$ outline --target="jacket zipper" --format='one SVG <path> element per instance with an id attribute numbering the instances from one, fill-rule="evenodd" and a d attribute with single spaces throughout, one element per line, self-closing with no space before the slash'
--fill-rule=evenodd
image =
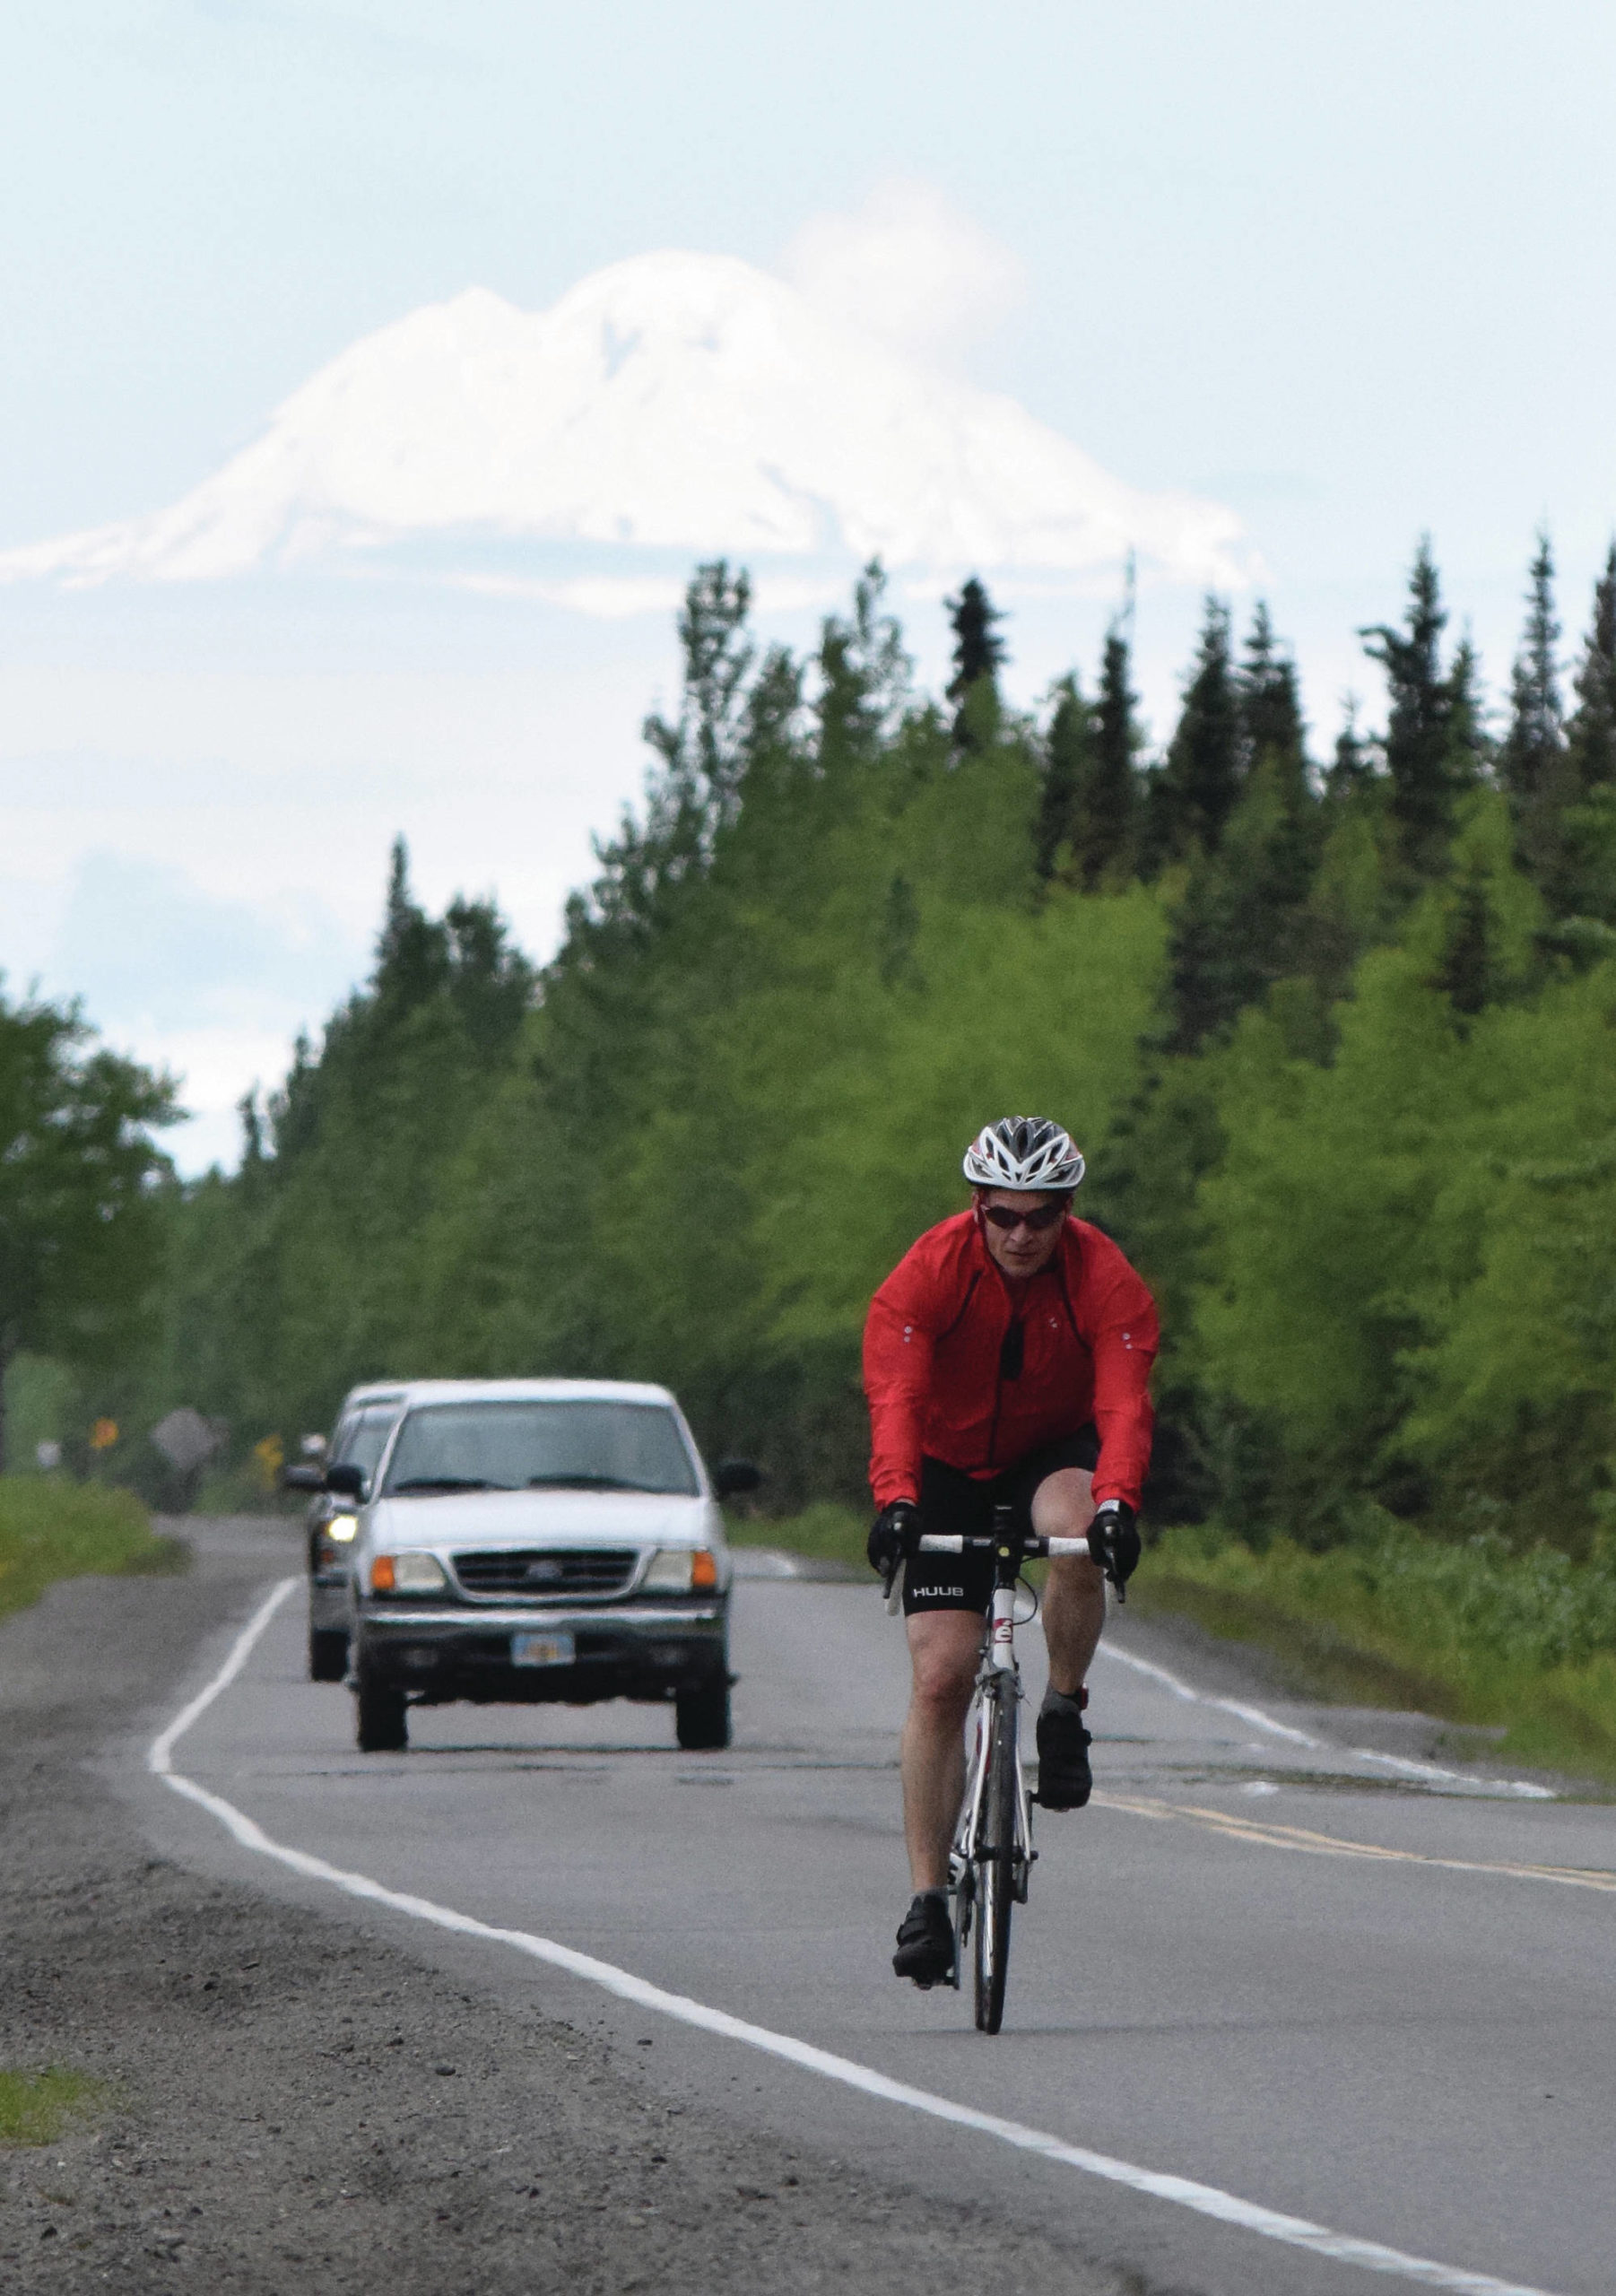
<path id="1" fill-rule="evenodd" d="M 1049 1271 L 1054 1274 L 1073 1338 L 1080 1346 L 1087 1347 L 1077 1326 L 1066 1282 L 1064 1261 L 1064 1238 Z M 995 1391 L 986 1465 L 991 1469 L 996 1465 L 996 1439 L 1002 1404 L 1003 1384 L 1003 1344 L 1002 1340 L 995 1372 Z M 1030 1285 L 1037 1281 L 1036 1274 L 1029 1282 L 1029 1300 L 1030 1297 Z M 1015 1320 L 1014 1302 L 1011 1300 L 1012 1321 Z M 1024 1307 L 1021 1320 L 1025 1324 L 1028 1319 Z M 973 1275 L 972 1292 L 977 1278 Z M 971 1295 L 968 1292 L 967 1307 Z M 1007 1301 L 1010 1295 L 1005 1285 Z"/>
<path id="2" fill-rule="evenodd" d="M 1002 1404 L 1003 1385 L 1003 1337 L 1002 1336 L 995 1365 L 995 1389 L 986 1465 L 991 1469 L 996 1465 L 996 1439 Z M 1012 1321 L 1015 1321 L 1015 1307 L 1002 1273 L 995 1268 L 1011 1309 Z"/>

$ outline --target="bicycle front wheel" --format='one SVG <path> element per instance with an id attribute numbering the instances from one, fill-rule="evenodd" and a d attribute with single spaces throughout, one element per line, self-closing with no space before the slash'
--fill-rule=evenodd
<path id="1" fill-rule="evenodd" d="M 975 1916 L 975 2007 L 977 2030 L 994 2035 L 1001 2030 L 1005 1996 L 1015 1880 L 1018 1702 L 1012 1676 L 1002 1676 L 991 1688 L 988 1720 L 989 1739 L 984 1786 L 981 1836 L 977 1846 Z"/>

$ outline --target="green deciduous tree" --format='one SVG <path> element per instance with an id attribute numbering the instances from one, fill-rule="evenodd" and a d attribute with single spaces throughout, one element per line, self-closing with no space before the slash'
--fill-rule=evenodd
<path id="1" fill-rule="evenodd" d="M 955 708 L 918 694 L 875 567 L 803 658 L 754 639 L 742 575 L 699 569 L 682 620 L 686 679 L 676 709 L 651 722 L 647 788 L 569 909 L 563 944 L 536 979 L 483 903 L 426 915 L 396 855 L 374 972 L 248 1125 L 240 1171 L 159 1192 L 171 1237 L 162 1335 L 145 1372 L 149 1420 L 183 1399 L 256 1433 L 328 1413 L 347 1380 L 380 1372 L 605 1374 L 671 1380 L 710 1448 L 757 1449 L 776 1505 L 860 1492 L 864 1444 L 857 1339 L 870 1290 L 919 1230 L 960 1204 L 959 1152 L 986 1116 L 1030 1105 L 1062 1116 L 1091 1157 L 1081 1211 L 1119 1234 L 1163 1300 L 1157 1517 L 1214 1514 L 1253 1535 L 1354 1536 L 1389 1507 L 1436 1528 L 1586 1544 L 1616 1515 L 1616 561 L 1601 586 L 1566 747 L 1577 764 L 1558 893 L 1523 868 L 1511 796 L 1492 782 L 1470 648 L 1444 657 L 1436 570 L 1421 549 L 1404 628 L 1368 633 L 1392 687 L 1385 753 L 1349 724 L 1323 777 L 1310 765 L 1295 670 L 1261 608 L 1236 658 L 1227 613 L 1209 606 L 1169 759 L 1143 776 L 1125 619 L 1110 630 L 1096 688 L 1059 680 L 1037 726 L 1000 705 L 993 609 L 957 629 Z"/>
<path id="2" fill-rule="evenodd" d="M 178 1118 L 170 1082 L 97 1045 L 76 1007 L 33 1001 L 13 1006 L 0 997 L 0 1398 L 4 1398 L 5 1369 L 19 1349 L 54 1356 L 76 1367 L 104 1369 L 140 1339 L 161 1262 L 161 1230 L 152 1186 L 167 1165 L 152 1133 Z M 0 1401 L 0 1469 L 5 1465 L 4 1408 Z"/>

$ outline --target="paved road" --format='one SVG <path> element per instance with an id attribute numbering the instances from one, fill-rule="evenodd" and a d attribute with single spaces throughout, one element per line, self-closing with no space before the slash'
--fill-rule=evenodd
<path id="1" fill-rule="evenodd" d="M 935 2093 L 1365 2239 L 1561 2296 L 1607 2296 L 1616 2281 L 1616 1813 L 1601 1805 L 1527 1797 L 1482 1776 L 1417 1777 L 1415 1736 L 1382 1718 L 1274 1705 L 1123 1615 L 1092 1679 L 1101 1806 L 1041 1822 L 1032 1903 L 1017 1918 L 1005 2033 L 990 2041 L 971 2031 L 968 1996 L 917 1993 L 890 1977 L 891 1934 L 906 1900 L 893 1752 L 906 1684 L 901 1631 L 866 1587 L 760 1574 L 736 1591 L 737 1745 L 721 1757 L 678 1753 L 666 1713 L 647 1708 L 442 1709 L 414 1714 L 408 1757 L 358 1756 L 348 1693 L 304 1680 L 300 1594 L 280 1610 L 243 1673 L 181 1743 L 176 1764 L 286 1842 L 491 1924 L 541 1933 L 673 1990 Z M 951 2197 L 989 2192 L 1083 2255 L 1135 2274 L 1142 2296 L 1325 2296 L 1378 2284 L 1362 2268 L 1314 2257 L 832 2084 L 735 2043 L 684 2029 L 508 1953 L 353 1906 L 236 1848 L 211 1821 L 138 1777 L 131 1747 L 122 1771 L 154 1832 L 185 1860 L 348 1913 L 443 1961 L 642 2049 L 657 2082 Z M 1022 1640 L 1038 1689 L 1037 1631 Z"/>

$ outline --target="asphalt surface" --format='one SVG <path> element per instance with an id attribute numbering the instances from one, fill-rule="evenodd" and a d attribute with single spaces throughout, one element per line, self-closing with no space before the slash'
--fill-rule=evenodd
<path id="1" fill-rule="evenodd" d="M 191 2290 L 273 2296 L 311 2286 L 334 2296 L 620 2296 L 637 2291 L 786 2296 L 833 2288 L 866 2296 L 972 2296 L 986 2284 L 1054 2296 L 1135 2296 L 1135 2287 L 986 2201 L 921 2195 L 836 2148 L 805 2146 L 754 2123 L 744 2102 L 683 2102 L 650 2074 L 649 2036 L 594 2032 L 547 2011 L 541 1988 L 500 1993 L 479 1965 L 451 1972 L 338 1907 L 304 1907 L 163 1856 L 91 1764 L 119 1726 L 136 1749 L 173 1713 L 178 1679 L 222 1627 L 226 1647 L 287 1549 L 282 1528 L 200 1526 L 197 1565 L 183 1578 L 65 1580 L 0 1628 L 0 2067 L 70 2067 L 97 2084 L 88 2109 L 45 2144 L 0 2145 L 0 2286 L 7 2296 L 74 2296 L 106 2286 L 130 2296 Z"/>
<path id="2" fill-rule="evenodd" d="M 1229 1661 L 1120 1617 L 1092 1678 L 1098 1805 L 1040 1822 L 1031 1904 L 1017 1915 L 1005 2032 L 991 2041 L 972 2031 L 968 1996 L 899 1986 L 890 1973 L 891 1935 L 906 1901 L 894 1755 L 906 1680 L 902 1633 L 870 1587 L 756 1574 L 736 1590 L 737 1744 L 725 1755 L 682 1755 L 662 1709 L 449 1708 L 413 1713 L 407 1756 L 359 1756 L 347 1692 L 305 1680 L 300 1594 L 280 1610 L 243 1672 L 178 1744 L 175 1765 L 284 1842 L 467 1916 L 574 1946 L 670 1990 L 943 2097 L 1363 2239 L 1561 2296 L 1604 2296 L 1612 2287 L 1616 2143 L 1616 1813 L 1603 1804 L 1525 1796 L 1438 1753 L 1430 1777 L 1432 1730 L 1416 1719 L 1305 1709 L 1266 1698 Z M 108 1757 L 107 1771 L 162 1852 L 186 1867 L 343 1918 L 527 2014 L 535 2008 L 630 2058 L 660 2099 L 847 2162 L 925 2202 L 987 2207 L 1109 2282 L 1189 2296 L 1307 2296 L 1368 2286 L 1367 2272 L 1229 2226 L 679 2024 L 503 1949 L 349 1901 L 239 1847 L 214 1822 L 145 1776 L 138 1732 Z M 1040 1687 L 1037 1630 L 1021 1638 L 1030 1690 Z M 219 1662 L 225 1637 L 188 1674 L 190 1690 Z M 1178 1687 L 1124 1661 L 1169 1668 Z"/>

